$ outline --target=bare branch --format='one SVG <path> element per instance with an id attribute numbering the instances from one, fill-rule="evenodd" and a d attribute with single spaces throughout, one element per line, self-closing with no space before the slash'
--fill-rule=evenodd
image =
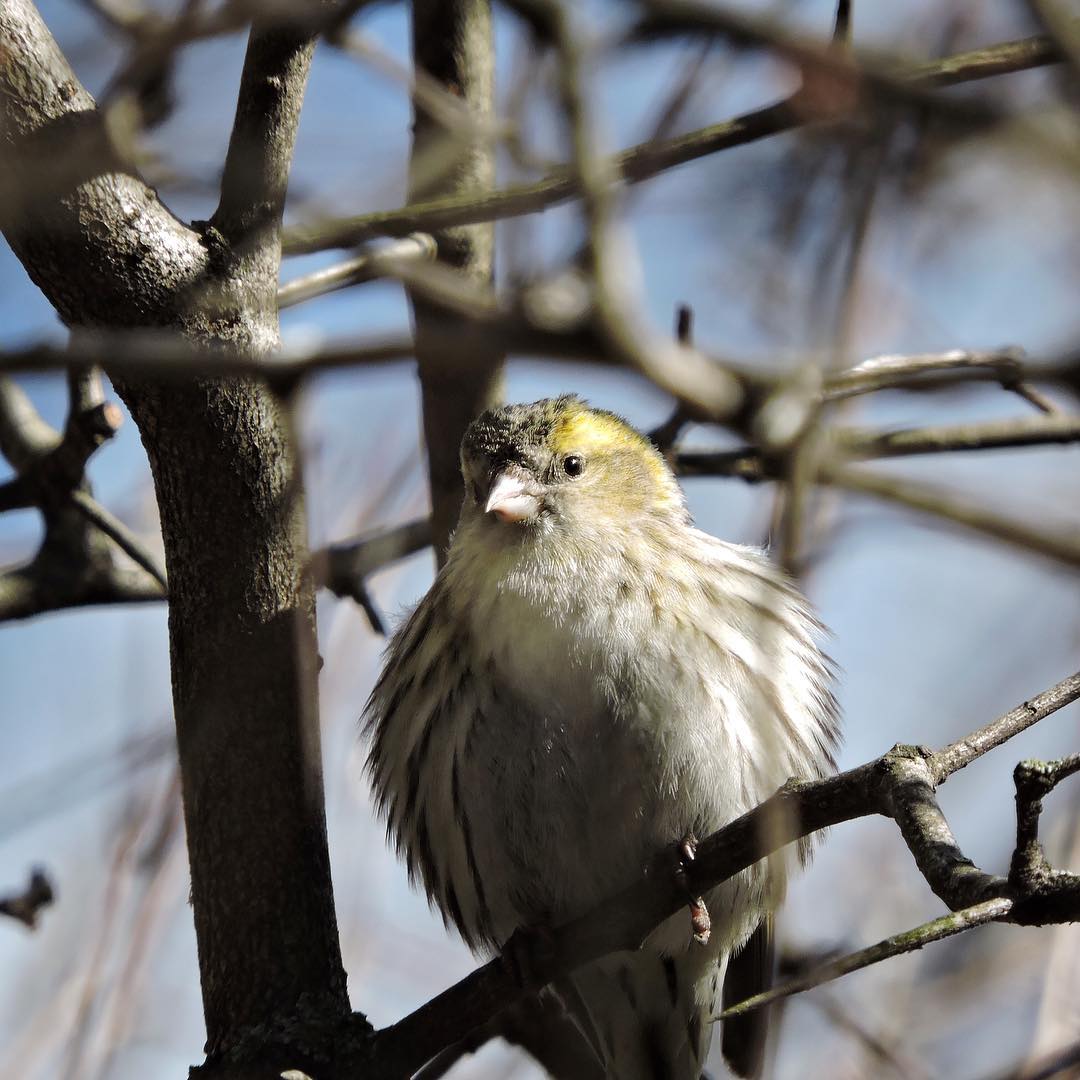
<path id="1" fill-rule="evenodd" d="M 1080 440 L 1080 417 L 1055 413 L 1032 419 L 1018 419 L 874 433 L 856 429 L 840 429 L 833 433 L 838 452 L 854 459 L 867 459 L 974 450 L 1073 443 Z"/>
<path id="2" fill-rule="evenodd" d="M 275 296 L 280 264 L 280 227 L 299 115 L 315 40 L 305 28 L 255 23 L 249 38 L 233 127 L 222 179 L 220 202 L 211 221 L 211 243 L 218 233 L 229 251 L 229 260 L 236 264 L 233 278 L 241 281 L 255 311 L 276 310 Z"/>
<path id="3" fill-rule="evenodd" d="M 77 490 L 71 493 L 71 502 L 85 518 L 113 540 L 123 551 L 155 580 L 161 588 L 163 596 L 167 585 L 165 570 L 126 525 L 98 503 L 86 492 Z"/>
<path id="4" fill-rule="evenodd" d="M 39 557 L 24 567 L 0 572 L 0 622 L 30 618 L 51 612 L 82 607 L 165 601 L 166 594 L 154 578 L 142 571 L 113 567 L 103 572 L 92 568 L 84 572 L 60 571 L 51 561 L 44 565 Z"/>
<path id="5" fill-rule="evenodd" d="M 456 196 L 414 203 L 395 210 L 368 214 L 284 230 L 284 254 L 296 254 L 347 246 L 383 236 L 399 236 L 539 212 L 582 194 L 571 169 L 564 167 L 535 182 L 498 190 L 470 191 Z M 606 161 L 606 172 L 631 184 L 643 182 L 665 171 L 715 153 L 800 127 L 816 118 L 786 100 L 668 140 L 652 140 L 630 147 Z M 947 86 L 1059 62 L 1060 54 L 1046 37 L 1031 37 L 934 61 L 913 68 L 907 76 L 913 86 Z"/>
<path id="6" fill-rule="evenodd" d="M 1030 760 L 1019 763 L 1014 771 L 1014 781 L 1016 789 L 1017 825 L 1017 841 L 1009 873 L 1009 883 L 1017 890 L 1032 889 L 1057 876 L 1050 866 L 1040 843 L 1038 825 L 1042 810 L 1042 800 L 1062 781 L 1080 771 L 1080 754 L 1076 754 L 1054 762 Z"/>
<path id="7" fill-rule="evenodd" d="M 15 479 L 4 486 L 0 506 L 38 506 L 45 520 L 45 535 L 37 554 L 24 566 L 0 572 L 0 621 L 26 618 L 54 610 L 88 605 L 139 602 L 165 599 L 164 571 L 125 525 L 91 499 L 84 468 L 92 453 L 117 431 L 123 416 L 115 404 L 104 401 L 99 372 L 93 368 L 69 376 L 70 407 L 62 436 L 41 418 L 24 392 L 13 381 L 0 376 L 0 446 L 18 471 Z M 111 549 L 87 525 L 88 521 L 112 539 L 144 569 L 133 571 L 117 566 Z"/>
<path id="8" fill-rule="evenodd" d="M 350 259 L 331 267 L 296 278 L 282 285 L 276 293 L 279 310 L 350 286 L 367 282 L 385 276 L 398 276 L 406 263 L 428 261 L 434 258 L 437 250 L 434 239 L 426 234 L 418 233 L 370 251 L 365 251 Z"/>
<path id="9" fill-rule="evenodd" d="M 753 1011 L 776 1001 L 816 987 L 890 958 L 918 950 L 931 943 L 942 940 L 988 922 L 998 921 L 1008 914 L 1014 904 L 1007 898 L 997 897 L 945 915 L 902 933 L 891 936 L 875 944 L 830 961 L 780 985 L 725 1009 L 713 1019 L 722 1021 Z"/>
<path id="10" fill-rule="evenodd" d="M 949 776 L 961 770 L 988 752 L 1003 744 L 1080 696 L 1080 675 L 1067 679 L 1014 708 L 993 722 L 946 746 L 934 755 L 934 782 L 939 785 Z"/>
<path id="11" fill-rule="evenodd" d="M 445 364 L 441 327 L 447 316 L 422 290 L 406 287 L 413 312 L 432 509 L 432 539 L 439 565 L 444 561 L 452 529 L 457 521 L 463 495 L 458 453 L 465 430 L 479 413 L 502 402 L 505 346 L 493 337 L 475 354 L 469 372 Z M 493 30 L 490 0 L 412 0 L 412 51 L 419 82 L 434 83 L 448 93 L 459 95 L 463 106 L 482 125 L 490 126 L 495 103 Z M 495 178 L 495 151 L 490 142 L 447 127 L 430 107 L 430 97 L 416 98 L 409 180 L 409 198 L 456 197 L 465 192 L 490 188 Z M 494 227 L 492 223 L 471 223 L 433 228 L 440 266 L 453 267 L 470 282 L 489 289 L 493 279 Z M 441 165 L 433 174 L 432 159 Z"/>
<path id="12" fill-rule="evenodd" d="M 27 885 L 21 893 L 0 897 L 0 915 L 10 916 L 22 923 L 30 930 L 36 929 L 39 914 L 43 908 L 53 903 L 55 898 L 53 886 L 43 870 L 34 868 Z"/>
<path id="13" fill-rule="evenodd" d="M 1025 355 L 1022 349 L 1012 347 L 993 351 L 952 350 L 937 354 L 885 355 L 870 358 L 851 368 L 831 376 L 826 383 L 826 396 L 830 401 L 885 389 L 902 389 L 923 385 L 928 378 L 940 374 L 953 376 L 959 373 L 966 379 L 986 379 L 1010 386 L 1020 379 Z"/>
<path id="14" fill-rule="evenodd" d="M 822 481 L 841 489 L 895 503 L 931 516 L 958 524 L 1022 549 L 1044 555 L 1073 567 L 1080 567 L 1080 538 L 1074 530 L 1066 532 L 1037 528 L 972 502 L 958 493 L 944 491 L 932 486 L 880 474 L 871 470 L 827 467 L 820 476 Z"/>
<path id="15" fill-rule="evenodd" d="M 316 583 L 327 588 L 339 597 L 349 597 L 359 603 L 366 613 L 373 630 L 379 634 L 385 634 L 385 627 L 367 588 L 367 577 L 378 570 L 431 544 L 431 522 L 427 519 L 420 519 L 352 541 L 331 545 L 313 556 L 313 570 Z"/>

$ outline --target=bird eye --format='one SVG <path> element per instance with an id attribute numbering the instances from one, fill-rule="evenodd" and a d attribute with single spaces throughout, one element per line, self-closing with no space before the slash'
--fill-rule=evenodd
<path id="1" fill-rule="evenodd" d="M 583 457 L 576 454 L 571 454 L 566 456 L 563 462 L 563 467 L 567 476 L 572 477 L 577 477 L 583 472 L 585 465 Z"/>

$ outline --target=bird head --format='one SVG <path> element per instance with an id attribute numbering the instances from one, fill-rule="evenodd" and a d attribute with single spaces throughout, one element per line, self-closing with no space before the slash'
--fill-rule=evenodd
<path id="1" fill-rule="evenodd" d="M 566 532 L 584 529 L 594 535 L 605 528 L 625 529 L 645 517 L 687 520 L 682 492 L 664 458 L 649 441 L 616 414 L 592 408 L 574 395 L 485 411 L 468 429 L 462 443 L 461 460 L 466 492 L 464 516 L 485 520 L 510 535 L 526 535 L 537 530 Z"/>

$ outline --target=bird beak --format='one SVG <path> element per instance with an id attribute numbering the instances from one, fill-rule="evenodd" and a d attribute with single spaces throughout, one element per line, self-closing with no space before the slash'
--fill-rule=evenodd
<path id="1" fill-rule="evenodd" d="M 498 475 L 489 491 L 484 509 L 485 513 L 494 514 L 502 523 L 521 523 L 535 516 L 539 509 L 539 498 L 528 478 L 515 472 L 505 471 Z"/>

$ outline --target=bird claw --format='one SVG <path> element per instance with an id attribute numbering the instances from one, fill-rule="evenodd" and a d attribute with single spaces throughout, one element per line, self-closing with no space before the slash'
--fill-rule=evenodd
<path id="1" fill-rule="evenodd" d="M 676 846 L 677 854 L 675 873 L 678 884 L 688 894 L 688 906 L 690 913 L 693 938 L 698 945 L 707 945 L 711 934 L 711 918 L 703 897 L 692 895 L 687 879 L 688 865 L 696 859 L 697 841 L 693 833 L 687 833 Z"/>

